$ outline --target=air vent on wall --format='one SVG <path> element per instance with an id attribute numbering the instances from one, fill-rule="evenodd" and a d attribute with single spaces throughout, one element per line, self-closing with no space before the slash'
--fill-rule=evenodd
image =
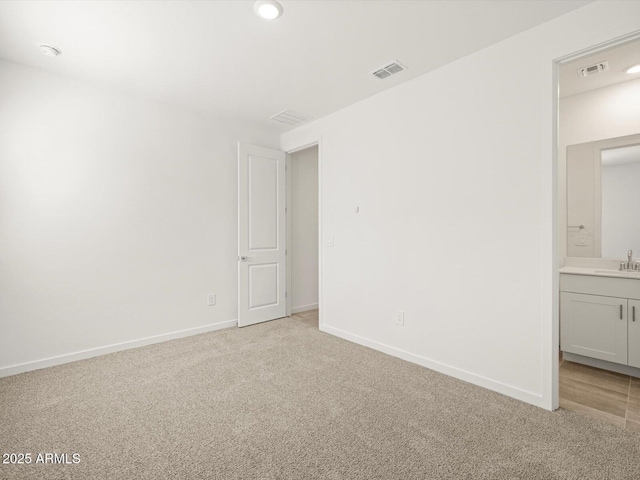
<path id="1" fill-rule="evenodd" d="M 311 118 L 300 113 L 289 110 L 285 110 L 269 118 L 270 119 L 293 126 L 298 125 L 307 121 Z"/>
<path id="2" fill-rule="evenodd" d="M 578 77 L 586 77 L 594 75 L 602 72 L 608 70 L 608 62 L 604 61 L 605 62 L 600 62 L 596 64 L 581 68 L 577 70 Z"/>
<path id="3" fill-rule="evenodd" d="M 384 79 L 390 76 L 398 73 L 402 71 L 407 69 L 407 67 L 396 60 L 372 72 L 372 75 L 380 79 Z"/>

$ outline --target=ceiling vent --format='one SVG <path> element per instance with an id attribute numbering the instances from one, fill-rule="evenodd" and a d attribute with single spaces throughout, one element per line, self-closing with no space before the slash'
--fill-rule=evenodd
<path id="1" fill-rule="evenodd" d="M 380 79 L 384 79 L 400 72 L 407 69 L 407 67 L 396 60 L 372 72 L 372 75 Z"/>
<path id="2" fill-rule="evenodd" d="M 289 110 L 285 110 L 269 118 L 273 120 L 290 125 L 295 126 L 307 121 L 311 118 L 300 113 Z"/>
<path id="3" fill-rule="evenodd" d="M 608 70 L 609 66 L 608 67 L 608 62 L 604 61 L 605 62 L 600 62 L 596 64 L 581 68 L 577 70 L 578 77 L 586 77 L 590 76 L 595 75 L 604 71 Z"/>

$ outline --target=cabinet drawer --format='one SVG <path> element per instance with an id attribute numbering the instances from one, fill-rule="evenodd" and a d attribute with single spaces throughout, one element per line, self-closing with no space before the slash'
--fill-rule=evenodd
<path id="1" fill-rule="evenodd" d="M 561 292 L 569 292 L 595 295 L 636 299 L 640 299 L 640 279 L 602 277 L 587 275 L 560 274 L 560 288 Z"/>

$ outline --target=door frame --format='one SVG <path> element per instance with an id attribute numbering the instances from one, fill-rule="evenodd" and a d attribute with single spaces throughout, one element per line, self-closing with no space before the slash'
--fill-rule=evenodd
<path id="1" fill-rule="evenodd" d="M 291 282 L 292 278 L 291 267 L 291 256 L 289 250 L 291 245 L 291 155 L 297 152 L 316 146 L 318 147 L 318 159 L 317 163 L 318 173 L 318 298 L 319 320 L 319 329 L 322 330 L 323 320 L 323 253 L 322 242 L 323 234 L 322 173 L 322 146 L 321 137 L 286 150 L 286 203 L 287 207 L 286 212 L 286 243 L 287 247 L 286 264 L 286 286 L 287 290 L 286 305 L 286 315 L 291 317 Z"/>
<path id="2" fill-rule="evenodd" d="M 552 290 L 550 298 L 551 304 L 551 322 L 543 321 L 543 336 L 546 340 L 543 344 L 543 378 L 549 378 L 552 383 L 543 382 L 543 398 L 550 398 L 551 402 L 550 409 L 555 410 L 559 408 L 559 362 L 560 336 L 559 267 L 560 250 L 565 249 L 562 258 L 566 258 L 566 228 L 562 232 L 558 225 L 559 217 L 559 208 L 558 181 L 560 137 L 559 131 L 560 80 L 559 76 L 560 66 L 583 57 L 636 40 L 640 39 L 640 31 L 636 31 L 557 58 L 552 61 L 552 153 L 551 174 L 548 178 L 551 184 L 551 195 L 550 204 L 552 216 L 550 231 L 544 232 L 550 235 L 552 240 L 550 245 L 552 264 L 544 267 L 543 273 L 551 277 Z M 543 307 L 548 305 L 545 299 Z"/>

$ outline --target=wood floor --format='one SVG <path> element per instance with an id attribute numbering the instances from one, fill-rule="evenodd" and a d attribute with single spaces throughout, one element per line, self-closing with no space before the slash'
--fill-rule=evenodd
<path id="1" fill-rule="evenodd" d="M 292 315 L 292 317 L 297 318 L 303 318 L 318 321 L 319 317 L 319 311 L 320 310 L 317 309 L 313 310 L 308 310 L 303 312 L 297 313 Z"/>
<path id="2" fill-rule="evenodd" d="M 561 359 L 560 374 L 560 407 L 593 417 L 632 431 L 640 432 L 640 379 L 571 362 Z"/>

